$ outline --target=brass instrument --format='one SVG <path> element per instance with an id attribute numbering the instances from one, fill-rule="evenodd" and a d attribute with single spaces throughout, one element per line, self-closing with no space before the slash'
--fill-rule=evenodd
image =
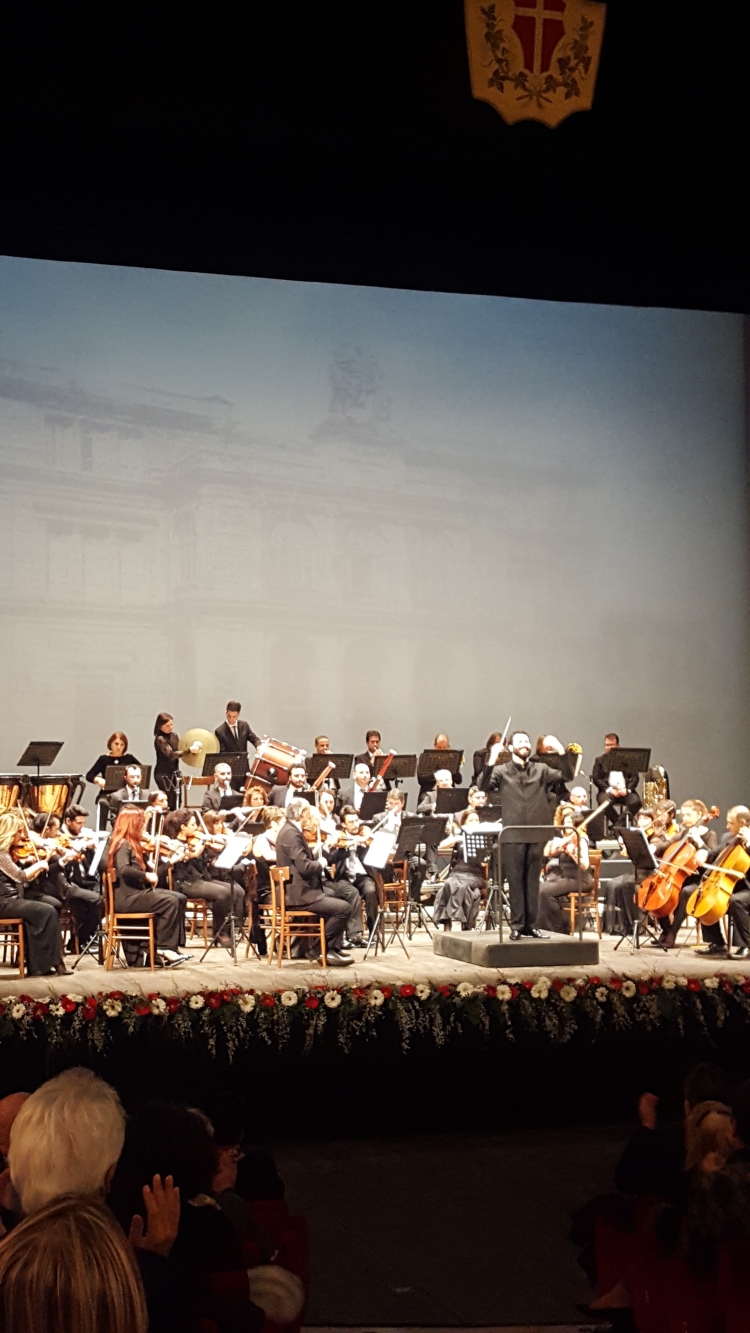
<path id="1" fill-rule="evenodd" d="M 660 765 L 650 767 L 645 776 L 643 786 L 643 804 L 649 808 L 655 808 L 660 801 L 669 799 L 669 783 L 665 769 Z"/>

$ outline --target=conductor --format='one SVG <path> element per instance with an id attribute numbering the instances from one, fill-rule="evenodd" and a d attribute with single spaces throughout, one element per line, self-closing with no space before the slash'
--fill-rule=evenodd
<path id="1" fill-rule="evenodd" d="M 550 821 L 550 791 L 562 777 L 568 781 L 573 775 L 572 766 L 569 773 L 530 758 L 532 748 L 528 733 L 516 730 L 509 739 L 510 761 L 493 766 L 486 790 L 498 792 L 501 798 L 503 823 L 505 827 L 517 825 L 547 825 Z M 550 937 L 536 927 L 540 879 L 543 857 L 543 844 L 539 842 L 503 844 L 503 865 L 509 885 L 511 940 L 515 941 L 524 936 L 545 940 Z"/>

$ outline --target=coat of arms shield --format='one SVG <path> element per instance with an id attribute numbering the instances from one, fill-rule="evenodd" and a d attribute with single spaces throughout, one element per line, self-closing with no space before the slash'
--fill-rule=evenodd
<path id="1" fill-rule="evenodd" d="M 597 0 L 464 0 L 466 29 L 473 97 L 491 103 L 508 124 L 533 118 L 553 128 L 573 112 L 592 108 L 607 6 Z"/>

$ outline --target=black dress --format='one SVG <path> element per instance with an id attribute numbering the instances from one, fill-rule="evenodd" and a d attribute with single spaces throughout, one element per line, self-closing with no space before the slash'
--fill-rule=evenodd
<path id="1" fill-rule="evenodd" d="M 156 758 L 154 773 L 154 781 L 159 788 L 167 794 L 169 809 L 176 809 L 178 804 L 179 782 L 179 757 L 181 753 L 179 746 L 179 739 L 176 733 L 173 731 L 168 733 L 158 732 L 154 737 L 154 743 Z"/>
<path id="2" fill-rule="evenodd" d="M 115 911 L 124 913 L 155 912 L 156 945 L 158 949 L 176 950 L 184 940 L 184 900 L 181 894 L 166 890 L 155 889 L 150 885 L 133 849 L 129 842 L 123 841 L 117 849 L 114 858 L 114 868 L 116 876 L 114 895 Z M 136 941 L 124 945 L 125 959 L 132 966 L 145 951 L 143 943 Z"/>
<path id="3" fill-rule="evenodd" d="M 57 910 L 48 903 L 41 901 L 27 901 L 23 896 L 26 874 L 12 859 L 8 852 L 0 852 L 0 919 L 6 920 L 16 918 L 23 921 L 29 975 L 48 975 L 54 971 L 62 958 L 62 943 Z"/>

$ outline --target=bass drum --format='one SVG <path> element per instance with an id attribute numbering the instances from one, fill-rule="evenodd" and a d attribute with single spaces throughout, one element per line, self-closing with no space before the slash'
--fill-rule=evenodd
<path id="1" fill-rule="evenodd" d="M 25 775 L 15 774 L 0 775 L 0 813 L 10 810 L 19 803 L 26 779 Z"/>
<path id="2" fill-rule="evenodd" d="M 62 818 L 65 810 L 73 799 L 74 789 L 84 786 L 81 775 L 46 775 L 29 779 L 26 799 L 31 809 L 39 813 L 55 815 Z"/>
<path id="3" fill-rule="evenodd" d="M 250 764 L 245 787 L 257 785 L 267 790 L 276 785 L 287 785 L 290 770 L 297 763 L 303 763 L 307 752 L 272 738 L 263 738 L 258 746 L 254 757 Z"/>

